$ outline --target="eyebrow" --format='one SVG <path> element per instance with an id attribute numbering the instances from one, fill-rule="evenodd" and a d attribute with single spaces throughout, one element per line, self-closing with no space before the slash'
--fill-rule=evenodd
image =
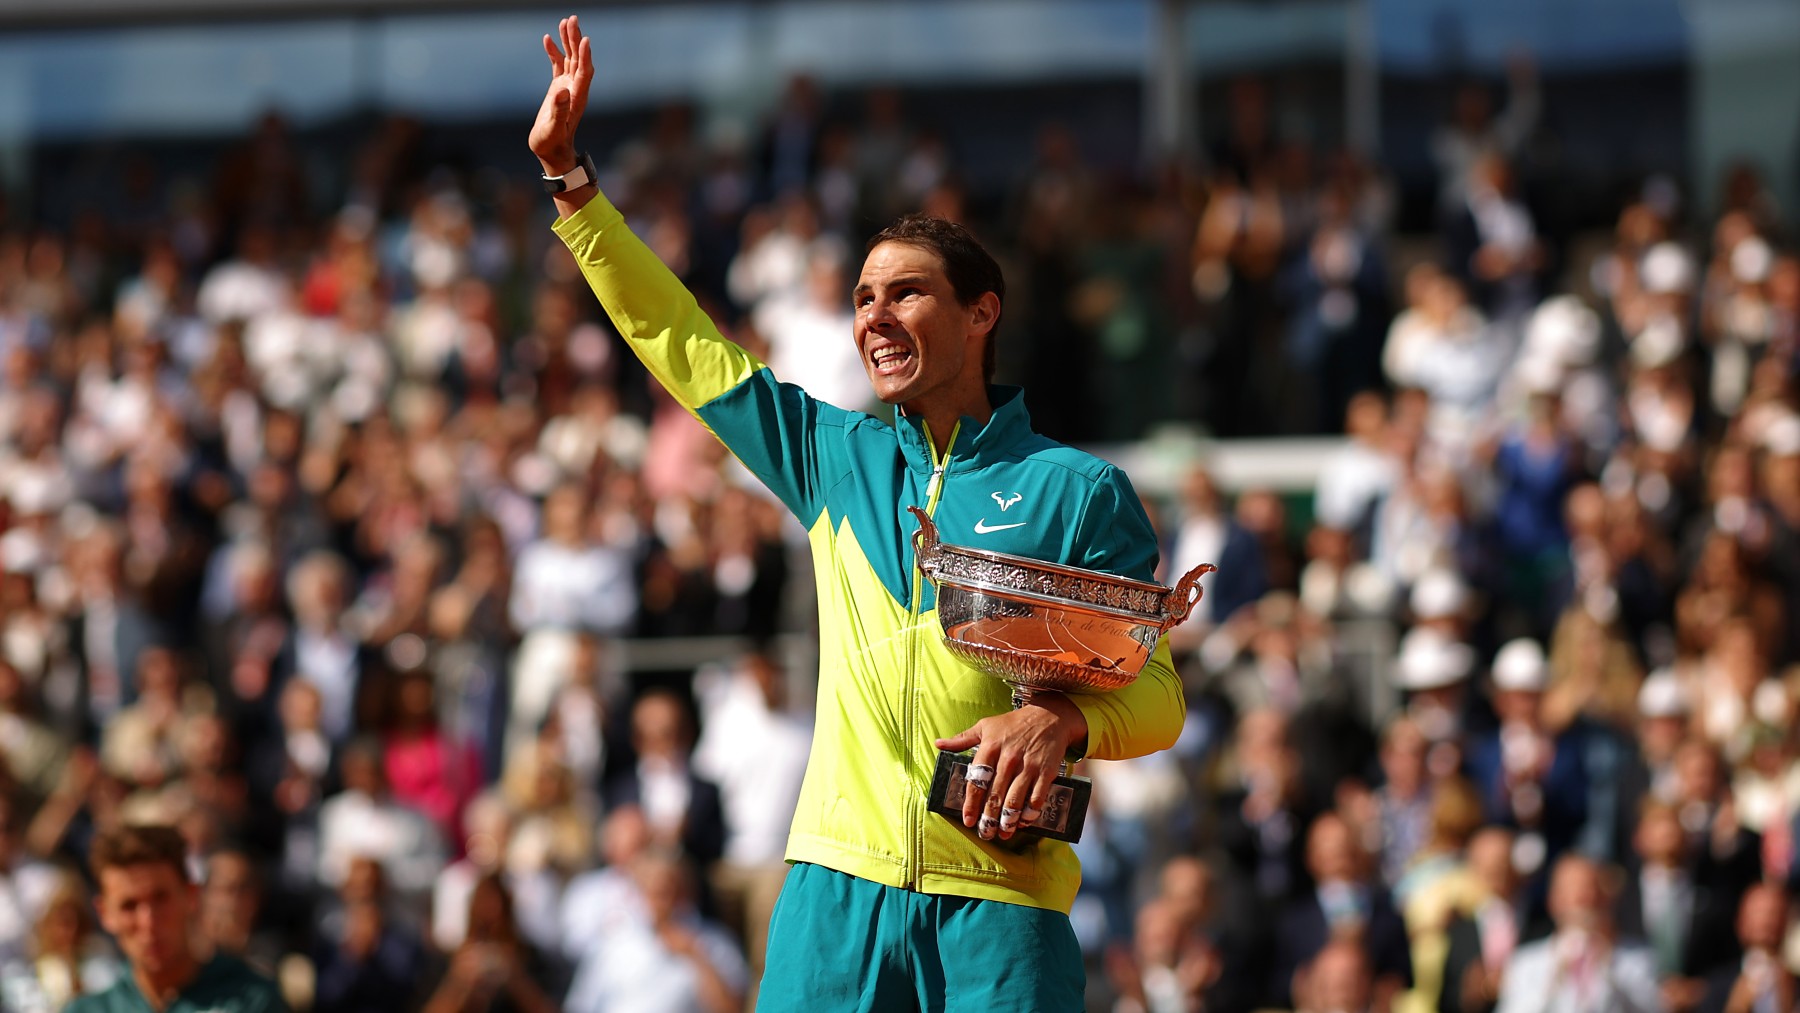
<path id="1" fill-rule="evenodd" d="M 929 276 L 918 274 L 902 275 L 886 282 L 887 287 L 891 288 L 909 285 L 923 286 L 929 283 Z M 871 291 L 873 287 L 867 283 L 860 283 L 853 290 L 853 295 Z"/>

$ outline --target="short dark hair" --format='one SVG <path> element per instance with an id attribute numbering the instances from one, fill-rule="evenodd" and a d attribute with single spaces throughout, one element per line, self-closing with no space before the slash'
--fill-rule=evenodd
<path id="1" fill-rule="evenodd" d="M 89 865 L 96 880 L 100 879 L 102 871 L 109 868 L 123 868 L 162 864 L 174 869 L 182 882 L 190 882 L 185 839 L 171 826 L 144 824 L 128 824 L 106 832 L 97 837 L 90 850 Z"/>
<path id="2" fill-rule="evenodd" d="M 904 215 L 871 238 L 865 248 L 865 256 L 879 246 L 890 242 L 908 245 L 930 252 L 940 260 L 958 301 L 966 308 L 988 292 L 994 293 L 1003 310 L 1005 294 L 1004 277 L 998 263 L 967 228 L 950 220 L 921 213 Z M 984 348 L 983 374 L 986 381 L 991 383 L 995 371 L 997 339 L 1001 313 L 997 311 Z"/>

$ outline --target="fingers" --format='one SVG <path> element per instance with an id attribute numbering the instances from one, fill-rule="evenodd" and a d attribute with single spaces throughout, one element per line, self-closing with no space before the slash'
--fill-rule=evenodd
<path id="1" fill-rule="evenodd" d="M 998 772 L 991 762 L 992 756 L 978 750 L 965 775 L 965 787 L 962 816 L 965 827 L 978 828 L 988 799 L 993 793 Z"/>
<path id="2" fill-rule="evenodd" d="M 559 26 L 562 33 L 563 49 L 572 62 L 576 60 L 583 39 L 580 30 L 578 17 L 571 16 L 562 20 Z"/>
<path id="3" fill-rule="evenodd" d="M 949 752 L 961 752 L 979 744 L 981 740 L 981 735 L 978 728 L 972 728 L 953 736 L 935 740 L 934 744 L 935 748 Z"/>
<path id="4" fill-rule="evenodd" d="M 552 68 L 553 76 L 560 76 L 564 71 L 564 56 L 550 35 L 546 34 L 543 38 L 543 45 Z"/>

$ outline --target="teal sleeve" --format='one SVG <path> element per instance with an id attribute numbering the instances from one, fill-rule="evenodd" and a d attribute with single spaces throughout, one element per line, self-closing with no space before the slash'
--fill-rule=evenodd
<path id="1" fill-rule="evenodd" d="M 734 455 L 808 527 L 823 512 L 829 487 L 841 476 L 842 468 L 833 463 L 842 456 L 843 431 L 861 417 L 812 397 L 796 385 L 780 383 L 766 367 L 700 408 L 696 414 L 714 433 L 719 434 Z"/>

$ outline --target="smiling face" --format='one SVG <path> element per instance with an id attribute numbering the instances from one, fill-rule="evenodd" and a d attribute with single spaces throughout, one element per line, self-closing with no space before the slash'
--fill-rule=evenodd
<path id="1" fill-rule="evenodd" d="M 928 418 L 941 412 L 976 413 L 987 405 L 982 363 L 984 345 L 998 316 L 999 302 L 994 293 L 985 293 L 966 306 L 959 301 L 940 259 L 926 248 L 890 241 L 876 246 L 866 258 L 854 295 L 856 313 L 854 332 L 858 350 L 877 398 Z"/>

